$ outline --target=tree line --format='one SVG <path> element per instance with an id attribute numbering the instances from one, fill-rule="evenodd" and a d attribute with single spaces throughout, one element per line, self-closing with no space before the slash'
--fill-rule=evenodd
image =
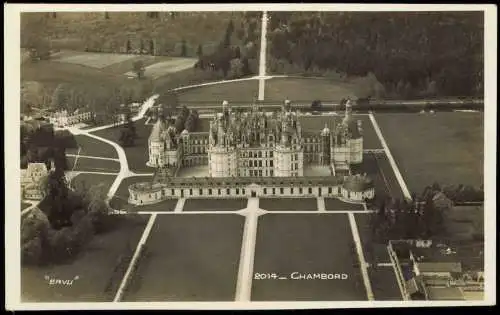
<path id="1" fill-rule="evenodd" d="M 384 87 L 386 93 L 394 97 L 407 98 L 418 96 L 460 96 L 483 95 L 483 14 L 478 12 L 271 12 L 268 32 L 269 48 L 269 67 L 275 72 L 313 73 L 327 75 L 334 73 L 342 73 L 348 76 L 363 76 L 371 72 Z"/>

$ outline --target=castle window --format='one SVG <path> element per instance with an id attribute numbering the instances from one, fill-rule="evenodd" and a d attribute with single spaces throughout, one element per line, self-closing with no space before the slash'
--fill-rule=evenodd
<path id="1" fill-rule="evenodd" d="M 242 194 L 245 195 L 245 189 L 242 189 Z"/>
<path id="2" fill-rule="evenodd" d="M 239 188 L 236 188 L 236 194 L 239 195 Z"/>
<path id="3" fill-rule="evenodd" d="M 262 151 L 258 151 L 258 157 L 261 158 L 262 158 Z"/>
<path id="4" fill-rule="evenodd" d="M 252 167 L 253 167 L 253 161 L 251 160 L 249 160 L 249 166 Z"/>
<path id="5" fill-rule="evenodd" d="M 299 189 L 299 194 L 303 194 L 303 189 L 301 186 Z"/>
<path id="6" fill-rule="evenodd" d="M 171 194 L 172 196 L 176 194 L 175 193 L 174 189 L 171 189 Z"/>
<path id="7" fill-rule="evenodd" d="M 221 189 L 218 189 L 218 195 L 221 195 Z"/>
<path id="8" fill-rule="evenodd" d="M 292 186 L 290 189 L 290 193 L 293 194 L 294 193 L 294 189 Z"/>
<path id="9" fill-rule="evenodd" d="M 272 188 L 272 194 L 275 195 L 275 188 Z"/>
<path id="10" fill-rule="evenodd" d="M 193 195 L 193 190 L 191 189 L 189 189 L 189 194 L 192 195 Z"/>
<path id="11" fill-rule="evenodd" d="M 259 167 L 262 167 L 262 160 L 259 160 Z"/>
<path id="12" fill-rule="evenodd" d="M 253 170 L 249 170 L 249 176 L 252 177 L 253 175 Z"/>
<path id="13" fill-rule="evenodd" d="M 212 188 L 208 189 L 208 194 L 211 195 L 212 195 L 212 189 L 210 189 Z"/>
<path id="14" fill-rule="evenodd" d="M 270 160 L 269 162 L 269 166 L 272 167 L 273 167 L 273 160 Z"/>
<path id="15" fill-rule="evenodd" d="M 273 155 L 273 151 L 270 151 L 269 154 L 269 155 L 272 159 Z"/>
<path id="16" fill-rule="evenodd" d="M 267 194 L 267 188 L 263 188 L 263 194 Z"/>
<path id="17" fill-rule="evenodd" d="M 273 174 L 273 170 L 270 170 L 270 176 L 275 176 Z M 271 161 L 271 165 L 272 167 L 272 163 Z"/>
<path id="18" fill-rule="evenodd" d="M 284 194 L 284 188 L 280 188 L 280 194 Z"/>
<path id="19" fill-rule="evenodd" d="M 308 193 L 311 194 L 312 194 L 312 189 L 310 186 L 308 189 Z"/>
<path id="20" fill-rule="evenodd" d="M 331 194 L 332 192 L 332 187 L 329 187 L 328 189 L 328 193 Z"/>
<path id="21" fill-rule="evenodd" d="M 259 170 L 259 176 L 263 177 L 262 176 L 262 170 Z"/>
<path id="22" fill-rule="evenodd" d="M 226 194 L 229 195 L 230 195 L 230 190 L 228 187 L 226 190 Z"/>
<path id="23" fill-rule="evenodd" d="M 298 170 L 298 163 L 295 163 L 295 170 Z"/>

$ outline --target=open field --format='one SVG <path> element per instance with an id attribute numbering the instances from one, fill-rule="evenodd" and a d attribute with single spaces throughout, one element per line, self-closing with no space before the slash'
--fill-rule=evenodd
<path id="1" fill-rule="evenodd" d="M 292 103 L 295 101 L 306 101 L 309 103 L 317 99 L 325 103 L 335 101 L 339 101 L 343 98 L 349 97 L 353 97 L 354 93 L 353 85 L 351 84 L 340 81 L 320 78 L 321 79 L 305 78 L 275 78 L 266 80 L 265 93 L 265 100 L 282 101 L 288 98 Z"/>
<path id="2" fill-rule="evenodd" d="M 259 198 L 259 208 L 271 211 L 288 211 L 292 210 L 303 211 L 317 211 L 317 198 Z"/>
<path id="3" fill-rule="evenodd" d="M 98 69 L 76 64 L 64 63 L 48 60 L 43 60 L 35 63 L 33 62 L 26 62 L 21 67 L 21 81 L 34 81 L 42 83 L 48 90 L 53 90 L 61 83 L 72 83 L 84 85 L 91 83 L 100 85 L 106 87 L 113 87 L 124 83 L 128 80 L 126 76 L 105 72 Z"/>
<path id="4" fill-rule="evenodd" d="M 324 198 L 325 208 L 327 211 L 344 210 L 364 210 L 364 208 L 363 204 L 357 204 L 344 202 L 336 198 Z"/>
<path id="5" fill-rule="evenodd" d="M 71 181 L 72 186 L 76 186 L 83 185 L 84 187 L 88 187 L 96 185 L 100 185 L 102 184 L 106 194 L 117 176 L 114 175 L 88 174 L 78 174 L 78 175 L 74 177 Z"/>
<path id="6" fill-rule="evenodd" d="M 375 117 L 410 191 L 421 193 L 426 186 L 436 182 L 443 184 L 468 184 L 478 186 L 482 184 L 484 179 L 483 161 L 484 157 L 484 113 L 436 113 L 432 115 L 398 114 L 376 114 Z"/>
<path id="7" fill-rule="evenodd" d="M 135 122 L 135 126 L 137 135 L 133 146 L 127 147 L 122 147 L 125 151 L 130 170 L 138 172 L 153 172 L 154 169 L 146 166 L 146 163 L 149 158 L 148 153 L 148 140 L 152 126 L 143 124 L 146 120 L 142 119 Z M 115 127 L 109 128 L 94 132 L 95 135 L 120 144 L 119 140 L 122 128 L 122 126 Z"/>
<path id="8" fill-rule="evenodd" d="M 301 124 L 303 131 L 316 132 L 319 134 L 326 124 L 332 131 L 334 128 L 334 123 L 341 123 L 343 116 L 343 111 L 337 116 L 300 116 L 299 120 Z M 376 134 L 368 115 L 359 115 L 353 114 L 353 119 L 357 120 L 361 120 L 362 124 L 363 132 L 363 149 L 381 149 L 382 147 L 381 143 Z"/>
<path id="9" fill-rule="evenodd" d="M 122 255 L 130 255 L 135 248 L 147 222 L 148 216 L 133 217 L 121 216 L 115 218 L 120 221 L 117 228 L 107 233 L 96 235 L 83 251 L 72 261 L 68 263 L 42 267 L 26 266 L 21 268 L 21 302 L 111 302 L 126 269 L 122 267 L 118 273 L 113 271 Z M 71 286 L 62 285 L 49 283 L 50 279 L 70 280 L 78 277 Z M 48 276 L 49 280 L 44 279 Z"/>
<path id="10" fill-rule="evenodd" d="M 52 60 L 56 62 L 76 64 L 93 68 L 101 69 L 112 65 L 118 63 L 131 59 L 135 57 L 135 55 L 129 54 L 100 53 L 70 51 L 64 51 L 52 57 Z"/>
<path id="11" fill-rule="evenodd" d="M 139 265 L 128 291 L 125 295 L 124 301 L 234 301 L 238 270 L 244 218 L 238 215 L 208 215 L 158 215 L 147 242 L 145 256 L 141 258 Z"/>
<path id="12" fill-rule="evenodd" d="M 79 148 L 81 149 L 79 153 L 81 155 L 114 158 L 118 158 L 118 155 L 115 149 L 110 145 L 99 140 L 89 137 L 85 135 L 75 135 L 74 137 L 77 143 L 77 148 L 66 148 L 66 154 L 78 154 Z"/>
<path id="13" fill-rule="evenodd" d="M 235 199 L 237 198 L 219 199 L 189 198 L 184 203 L 183 211 L 234 211 L 244 209 L 247 207 L 247 199 Z"/>
<path id="14" fill-rule="evenodd" d="M 274 273 L 286 279 L 253 280 L 252 293 L 252 301 L 333 301 L 366 300 L 366 293 L 362 280 L 357 256 L 351 247 L 354 243 L 349 223 L 346 214 L 267 214 L 259 217 L 259 221 L 255 257 L 254 273 Z M 319 273 L 346 274 L 348 279 L 324 280 L 295 280 L 290 278 L 294 271 L 302 274 L 311 273 Z"/>
<path id="15" fill-rule="evenodd" d="M 193 105 L 199 102 L 203 103 L 204 102 L 211 105 L 220 105 L 222 110 L 222 101 L 227 100 L 231 106 L 231 104 L 238 104 L 238 102 L 248 103 L 253 101 L 258 95 L 258 80 L 247 80 L 249 81 L 229 82 L 224 84 L 200 87 L 184 90 L 179 92 L 179 100 L 181 104 L 185 103 L 189 107 L 189 102 L 193 102 Z"/>
<path id="16" fill-rule="evenodd" d="M 140 182 L 147 182 L 152 180 L 152 175 L 151 177 L 147 176 L 136 176 L 134 177 L 128 177 L 123 179 L 114 196 L 110 201 L 110 206 L 115 209 L 122 209 L 128 206 L 128 200 L 129 194 L 128 187 L 132 184 Z M 134 207 L 134 209 L 141 209 L 138 207 Z"/>
<path id="17" fill-rule="evenodd" d="M 142 61 L 143 65 L 146 67 L 160 62 L 167 61 L 172 59 L 172 57 L 162 56 L 140 55 L 130 55 L 133 57 L 126 60 L 119 62 L 113 64 L 102 68 L 102 70 L 110 73 L 119 74 L 125 74 L 133 69 L 133 66 L 136 61 Z"/>
<path id="18" fill-rule="evenodd" d="M 194 67 L 194 64 L 198 61 L 194 58 L 171 58 L 168 60 L 159 62 L 151 64 L 145 66 L 145 71 L 144 75 L 149 78 L 154 79 L 161 77 L 168 74 L 177 72 Z M 129 70 L 124 74 L 131 77 L 135 77 L 135 73 Z"/>

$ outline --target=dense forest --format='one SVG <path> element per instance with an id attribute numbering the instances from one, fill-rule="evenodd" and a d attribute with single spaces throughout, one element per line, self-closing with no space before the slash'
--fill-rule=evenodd
<path id="1" fill-rule="evenodd" d="M 362 76 L 372 73 L 384 87 L 386 96 L 402 97 L 435 96 L 460 96 L 483 95 L 483 14 L 479 12 L 271 12 L 270 17 L 268 35 L 269 70 L 276 73 L 314 74 L 326 76 L 330 73 L 342 73 L 348 76 Z"/>

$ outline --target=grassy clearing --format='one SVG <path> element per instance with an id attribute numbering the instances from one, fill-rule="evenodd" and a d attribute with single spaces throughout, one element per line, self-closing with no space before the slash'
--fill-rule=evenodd
<path id="1" fill-rule="evenodd" d="M 21 268 L 21 302 L 112 302 L 119 284 L 124 274 L 125 268 L 116 273 L 113 271 L 118 263 L 120 256 L 132 253 L 143 232 L 148 216 L 115 216 L 118 227 L 108 233 L 96 235 L 83 251 L 71 263 L 40 267 L 27 266 Z M 59 285 L 50 285 L 48 280 L 44 279 L 46 277 L 64 280 L 71 280 L 78 276 L 71 286 Z"/>
<path id="2" fill-rule="evenodd" d="M 317 198 L 259 198 L 259 208 L 271 211 L 288 211 L 292 210 L 303 211 L 317 211 Z"/>
<path id="3" fill-rule="evenodd" d="M 118 75 L 81 65 L 76 64 L 64 63 L 47 60 L 35 62 L 26 62 L 21 67 L 21 81 L 36 81 L 41 83 L 48 89 L 53 90 L 61 83 L 65 83 L 86 84 L 91 83 L 100 85 L 105 87 L 121 85 L 130 79 L 122 75 Z"/>
<path id="4" fill-rule="evenodd" d="M 110 73 L 119 74 L 124 74 L 132 70 L 134 63 L 138 61 L 142 61 L 145 67 L 155 64 L 159 62 L 167 61 L 172 59 L 172 57 L 162 56 L 138 55 L 133 55 L 133 57 L 129 59 L 119 62 L 113 64 L 105 67 L 100 70 Z"/>
<path id="5" fill-rule="evenodd" d="M 194 58 L 169 58 L 171 59 L 150 64 L 145 68 L 144 76 L 153 80 L 166 75 L 177 72 L 187 69 L 193 68 L 195 63 L 198 61 Z M 126 74 L 128 76 L 135 76 L 135 72 L 129 70 Z"/>
<path id="6" fill-rule="evenodd" d="M 238 215 L 207 215 L 159 215 L 153 227 L 146 244 L 146 252 L 140 263 L 123 301 L 234 301 L 242 239 L 244 218 Z"/>
<path id="7" fill-rule="evenodd" d="M 200 199 L 199 198 L 191 199 L 187 198 L 185 202 L 183 209 L 183 211 L 234 211 L 243 209 L 247 207 L 247 199 Z"/>
<path id="8" fill-rule="evenodd" d="M 188 103 L 187 106 L 191 101 L 193 104 L 200 103 L 206 103 L 212 105 L 220 104 L 222 107 L 222 101 L 226 100 L 231 104 L 238 104 L 239 102 L 248 103 L 253 101 L 258 95 L 258 80 L 247 80 L 249 81 L 231 82 L 210 86 L 199 87 L 181 91 L 179 93 L 179 99 L 181 103 Z"/>
<path id="9" fill-rule="evenodd" d="M 135 57 L 134 55 L 124 54 L 102 53 L 78 52 L 65 52 L 60 55 L 58 55 L 51 60 L 58 62 L 76 64 L 85 66 L 93 68 L 101 69 L 117 63 L 123 62 L 127 60 L 131 59 Z"/>
<path id="10" fill-rule="evenodd" d="M 265 100 L 281 101 L 288 99 L 294 102 L 304 101 L 309 103 L 316 99 L 326 102 L 338 101 L 346 97 L 354 95 L 354 86 L 351 84 L 336 80 L 332 80 L 320 78 L 316 79 L 310 78 L 274 78 L 265 81 Z"/>
<path id="11" fill-rule="evenodd" d="M 432 115 L 404 114 L 376 114 L 377 121 L 402 174 L 410 190 L 420 194 L 425 187 L 436 181 L 443 184 L 467 184 L 478 186 L 484 182 L 484 113 L 437 113 Z"/>
<path id="12" fill-rule="evenodd" d="M 331 301 L 366 300 L 366 295 L 357 261 L 357 257 L 351 246 L 354 242 L 347 216 L 343 214 L 266 214 L 259 218 L 255 256 L 254 273 L 275 273 L 279 276 L 289 278 L 285 280 L 254 280 L 252 284 L 252 301 Z M 349 276 L 344 280 L 294 280 L 290 279 L 292 272 L 307 273 L 344 273 Z"/>

